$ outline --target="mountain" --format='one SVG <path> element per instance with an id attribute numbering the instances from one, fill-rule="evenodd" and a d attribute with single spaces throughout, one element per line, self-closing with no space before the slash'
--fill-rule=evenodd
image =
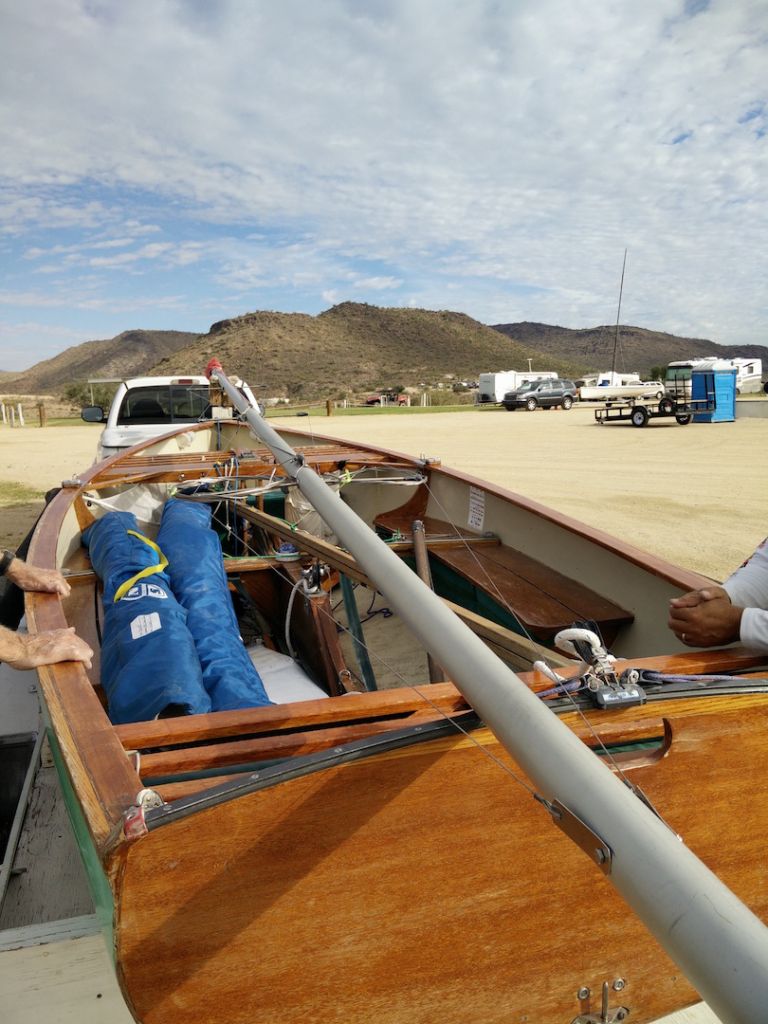
<path id="1" fill-rule="evenodd" d="M 91 379 L 148 374 L 199 374 L 214 355 L 229 373 L 240 376 L 254 386 L 264 386 L 269 394 L 305 399 L 349 397 L 384 387 L 411 386 L 477 378 L 480 372 L 514 369 L 551 369 L 568 378 L 611 367 L 616 327 L 577 330 L 529 322 L 486 326 L 460 312 L 382 307 L 345 301 L 317 315 L 257 311 L 214 323 L 206 335 L 169 331 L 130 330 L 110 340 L 85 342 L 20 374 L 0 373 L 0 389 L 7 393 L 63 393 L 69 385 Z M 742 355 L 762 358 L 768 369 L 768 348 L 760 346 L 726 347 L 704 339 L 687 339 L 634 327 L 620 327 L 616 369 L 648 374 L 650 367 L 693 356 Z"/>
<path id="2" fill-rule="evenodd" d="M 692 339 L 632 326 L 619 325 L 615 369 L 620 372 L 637 372 L 645 378 L 652 368 L 677 360 L 714 357 L 727 358 L 741 357 L 762 359 L 764 367 L 768 372 L 768 347 L 759 345 L 725 346 L 706 339 Z M 531 322 L 492 325 L 493 329 L 524 346 L 537 350 L 540 362 L 542 357 L 577 362 L 582 366 L 582 373 L 597 372 L 613 368 L 614 343 L 617 337 L 617 326 L 604 326 L 579 330 Z"/>
<path id="3" fill-rule="evenodd" d="M 5 393 L 24 394 L 62 393 L 69 383 L 85 381 L 90 378 L 107 378 L 147 374 L 160 360 L 192 342 L 199 336 L 189 332 L 146 330 L 127 330 L 113 339 L 89 341 L 73 347 L 20 373 L 0 372 L 0 387 Z"/>
<path id="4" fill-rule="evenodd" d="M 537 359 L 537 354 L 462 313 L 404 308 L 388 308 L 345 302 L 317 315 L 260 311 L 214 323 L 208 334 L 163 359 L 153 370 L 159 374 L 199 372 L 214 355 L 228 371 L 247 380 L 252 385 L 264 385 L 269 394 L 301 398 L 339 398 L 385 387 L 409 386 L 443 381 L 450 375 L 459 379 L 476 378 L 481 371 L 528 366 L 528 358 Z M 575 368 L 569 361 L 555 360 L 550 367 L 567 376 Z"/>

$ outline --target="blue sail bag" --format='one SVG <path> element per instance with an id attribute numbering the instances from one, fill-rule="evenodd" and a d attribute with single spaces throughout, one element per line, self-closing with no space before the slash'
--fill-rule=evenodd
<path id="1" fill-rule="evenodd" d="M 158 544 L 168 560 L 168 572 L 174 594 L 187 612 L 187 625 L 194 639 L 203 674 L 203 682 L 215 711 L 267 705 L 271 702 L 243 644 L 228 587 L 219 538 L 211 526 L 210 505 L 169 498 L 164 507 L 158 537 Z"/>
<path id="2" fill-rule="evenodd" d="M 101 654 L 101 681 L 107 696 L 109 718 L 116 724 L 151 720 L 164 713 L 183 714 L 205 713 L 211 710 L 211 702 L 203 684 L 201 669 L 194 642 L 186 624 L 186 613 L 173 594 L 168 576 L 162 570 L 163 559 L 156 545 L 140 534 L 135 517 L 128 512 L 109 512 L 85 530 L 82 539 L 89 552 L 93 568 L 103 582 L 104 621 Z"/>

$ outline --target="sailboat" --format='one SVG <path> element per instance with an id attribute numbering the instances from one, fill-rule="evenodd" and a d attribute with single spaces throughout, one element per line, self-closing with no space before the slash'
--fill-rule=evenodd
<path id="1" fill-rule="evenodd" d="M 70 596 L 28 594 L 27 617 L 32 631 L 73 624 L 98 653 L 91 670 L 69 662 L 39 670 L 51 742 L 126 1004 L 143 1024 L 312 1021 L 647 1022 L 704 998 L 724 1021 L 756 1021 L 768 1003 L 768 900 L 762 843 L 768 796 L 756 782 L 768 769 L 765 655 L 738 646 L 718 651 L 683 651 L 665 628 L 667 599 L 707 581 L 540 505 L 431 461 L 298 431 L 272 429 L 215 363 L 208 372 L 221 397 L 210 418 L 117 454 L 69 481 L 48 506 L 31 545 L 30 561 L 63 570 L 73 587 Z"/>

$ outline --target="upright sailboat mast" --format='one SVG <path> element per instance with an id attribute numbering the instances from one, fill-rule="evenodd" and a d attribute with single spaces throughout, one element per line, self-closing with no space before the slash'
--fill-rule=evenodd
<path id="1" fill-rule="evenodd" d="M 619 297 L 615 330 L 612 365 L 611 370 L 611 382 L 615 383 L 616 360 L 619 341 L 620 318 L 626 262 L 627 256 L 627 249 L 625 248 L 622 267 Z"/>
<path id="2" fill-rule="evenodd" d="M 544 806 L 575 823 L 575 831 L 594 839 L 581 844 L 609 877 L 611 882 L 722 1020 L 734 1024 L 753 1024 L 764 1017 L 768 999 L 768 928 L 682 843 L 677 836 L 556 717 L 416 576 L 325 483 L 241 395 L 219 367 L 208 370 L 248 422 L 254 435 L 270 448 L 276 460 L 373 581 L 532 781 Z"/>

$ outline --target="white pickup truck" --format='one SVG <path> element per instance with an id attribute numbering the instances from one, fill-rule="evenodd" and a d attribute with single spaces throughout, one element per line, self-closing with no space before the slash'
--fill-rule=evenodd
<path id="1" fill-rule="evenodd" d="M 195 423 L 211 417 L 210 384 L 206 376 L 185 376 L 167 377 L 154 376 L 125 379 L 120 382 L 107 414 L 101 406 L 88 406 L 81 411 L 82 418 L 87 422 L 106 424 L 98 442 L 97 460 L 103 459 L 140 442 L 160 436 L 182 423 Z M 249 399 L 255 402 L 246 384 L 241 386 Z"/>

